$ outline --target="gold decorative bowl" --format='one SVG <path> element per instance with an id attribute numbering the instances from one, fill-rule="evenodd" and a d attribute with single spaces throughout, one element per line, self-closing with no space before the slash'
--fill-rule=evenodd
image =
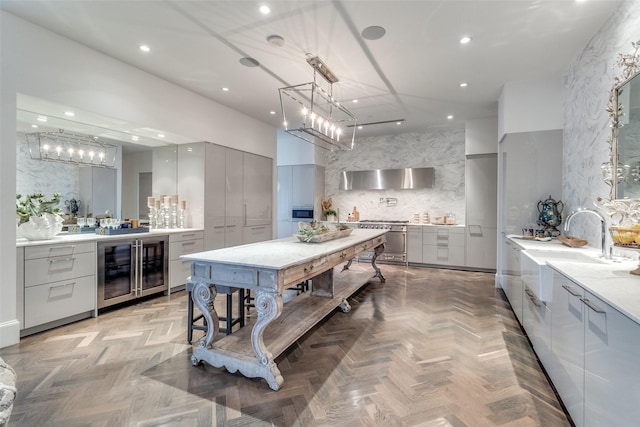
<path id="1" fill-rule="evenodd" d="M 635 226 L 628 227 L 618 226 L 613 226 L 609 227 L 609 231 L 615 245 L 624 247 L 640 249 L 640 224 Z"/>

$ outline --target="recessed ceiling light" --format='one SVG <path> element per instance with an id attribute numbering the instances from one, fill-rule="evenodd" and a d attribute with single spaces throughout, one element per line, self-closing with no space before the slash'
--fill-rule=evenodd
<path id="1" fill-rule="evenodd" d="M 240 64 L 241 64 L 247 67 L 256 67 L 260 65 L 259 61 L 256 60 L 256 59 L 249 57 L 244 57 L 239 60 Z"/>
<path id="2" fill-rule="evenodd" d="M 285 42 L 284 38 L 282 36 L 278 35 L 271 35 L 267 37 L 267 42 L 273 46 L 280 47 L 284 46 Z"/>
<path id="3" fill-rule="evenodd" d="M 227 92 L 229 91 L 229 88 L 228 87 L 224 87 L 223 86 L 222 91 Z"/>
<path id="4" fill-rule="evenodd" d="M 165 134 L 160 133 L 161 134 L 156 135 L 160 138 L 165 138 Z"/>
<path id="5" fill-rule="evenodd" d="M 150 47 L 148 45 L 144 45 L 144 44 L 139 46 L 139 49 L 144 52 L 150 52 Z"/>
<path id="6" fill-rule="evenodd" d="M 448 115 L 447 118 L 449 120 L 453 119 L 455 117 L 452 115 Z"/>
<path id="7" fill-rule="evenodd" d="M 260 10 L 261 13 L 265 15 L 269 14 L 271 12 L 270 7 L 266 5 L 262 5 L 259 10 Z"/>
<path id="8" fill-rule="evenodd" d="M 37 120 L 43 122 L 47 122 L 47 117 L 45 116 L 39 116 L 38 115 Z"/>
<path id="9" fill-rule="evenodd" d="M 363 127 L 364 126 L 360 125 L 356 128 L 361 129 L 363 129 Z"/>
<path id="10" fill-rule="evenodd" d="M 468 85 L 468 83 L 467 82 L 463 82 L 458 85 L 462 88 L 467 87 Z"/>
<path id="11" fill-rule="evenodd" d="M 364 39 L 371 40 L 377 40 L 381 38 L 385 35 L 386 31 L 384 27 L 378 26 L 369 26 L 363 30 L 361 34 Z"/>
<path id="12" fill-rule="evenodd" d="M 460 41 L 461 44 L 466 44 L 470 42 L 471 41 L 471 37 L 467 36 L 465 36 L 461 38 Z"/>
<path id="13" fill-rule="evenodd" d="M 38 125 L 32 124 L 31 127 L 34 128 L 38 128 Z"/>
<path id="14" fill-rule="evenodd" d="M 274 111 L 270 111 L 271 116 L 272 115 L 275 115 L 277 113 Z"/>
<path id="15" fill-rule="evenodd" d="M 134 141 L 138 141 L 139 137 L 138 139 L 138 136 L 132 135 L 131 139 Z"/>
<path id="16" fill-rule="evenodd" d="M 352 103 L 358 103 L 359 102 L 358 99 L 354 99 L 353 98 Z"/>
<path id="17" fill-rule="evenodd" d="M 75 113 L 71 111 L 65 111 L 64 114 L 69 117 L 71 117 L 75 116 Z"/>

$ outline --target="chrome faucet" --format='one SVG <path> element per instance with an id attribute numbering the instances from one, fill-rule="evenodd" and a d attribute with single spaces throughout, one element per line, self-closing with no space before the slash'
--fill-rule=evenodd
<path id="1" fill-rule="evenodd" d="M 607 254 L 606 247 L 606 221 L 604 217 L 598 212 L 594 210 L 586 208 L 579 208 L 571 213 L 567 218 L 563 228 L 564 234 L 568 231 L 570 223 L 573 217 L 581 213 L 588 213 L 596 216 L 600 219 L 601 223 L 601 248 L 602 252 L 601 257 L 604 258 L 609 259 L 610 255 Z"/>

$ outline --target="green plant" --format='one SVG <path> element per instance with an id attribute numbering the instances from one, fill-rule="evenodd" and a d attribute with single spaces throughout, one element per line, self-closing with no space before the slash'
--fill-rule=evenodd
<path id="1" fill-rule="evenodd" d="M 45 198 L 44 194 L 40 193 L 26 195 L 22 200 L 22 195 L 17 194 L 16 199 L 16 214 L 20 221 L 20 223 L 28 222 L 30 217 L 33 216 L 39 217 L 44 213 L 50 213 L 60 215 L 62 215 L 62 211 L 58 207 L 61 195 L 56 193 L 49 199 Z"/>
<path id="2" fill-rule="evenodd" d="M 324 211 L 324 214 L 326 217 L 331 216 L 337 216 L 337 212 L 335 210 L 329 209 Z"/>

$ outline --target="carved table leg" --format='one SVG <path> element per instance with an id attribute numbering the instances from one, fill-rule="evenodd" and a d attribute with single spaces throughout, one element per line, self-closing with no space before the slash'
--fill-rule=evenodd
<path id="1" fill-rule="evenodd" d="M 258 376 L 264 378 L 268 383 L 271 389 L 278 390 L 283 382 L 283 378 L 275 362 L 272 354 L 266 347 L 263 340 L 263 334 L 266 327 L 272 322 L 279 317 L 283 310 L 283 304 L 281 295 L 273 293 L 257 290 L 255 300 L 255 305 L 258 315 L 258 319 L 253 327 L 251 335 L 251 340 L 253 349 L 258 359 L 259 369 Z"/>
<path id="2" fill-rule="evenodd" d="M 343 267 L 341 271 L 348 270 L 350 267 L 353 261 L 353 258 L 349 260 Z"/>
<path id="3" fill-rule="evenodd" d="M 375 262 L 376 262 L 377 257 L 384 251 L 384 244 L 382 244 L 374 248 L 374 254 L 371 261 L 372 266 L 376 273 L 374 276 L 379 278 L 382 283 L 386 282 L 386 280 L 383 275 L 381 271 L 377 266 Z"/>
<path id="4" fill-rule="evenodd" d="M 209 348 L 213 340 L 219 329 L 219 319 L 214 306 L 214 302 L 217 292 L 215 285 L 204 282 L 197 282 L 192 290 L 191 295 L 194 303 L 202 312 L 207 325 L 207 331 L 204 337 L 200 339 L 198 347 Z M 194 354 L 192 357 L 192 363 L 195 367 L 202 360 Z"/>

